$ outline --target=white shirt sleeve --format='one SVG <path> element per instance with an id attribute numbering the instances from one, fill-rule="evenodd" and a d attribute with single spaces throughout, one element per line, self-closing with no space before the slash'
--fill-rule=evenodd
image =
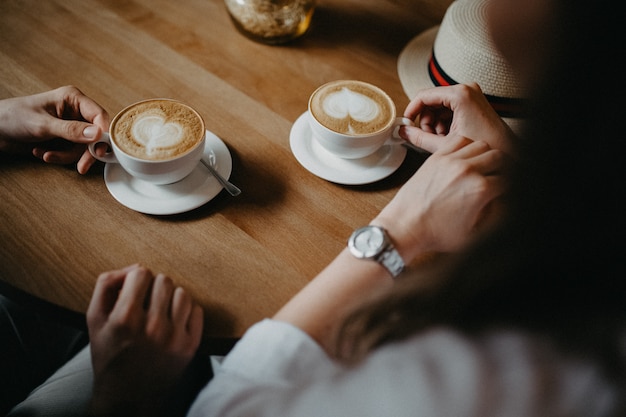
<path id="1" fill-rule="evenodd" d="M 272 320 L 264 320 L 251 328 L 227 356 L 211 382 L 201 391 L 189 412 L 189 417 L 212 416 L 297 417 L 330 416 L 353 417 L 380 416 L 389 417 L 489 415 L 509 416 L 554 415 L 589 416 L 611 407 L 613 400 L 611 390 L 602 382 L 594 368 L 583 364 L 551 360 L 554 351 L 516 334 L 499 334 L 495 337 L 476 340 L 469 339 L 449 330 L 441 329 L 375 350 L 362 364 L 348 368 L 332 360 L 308 335 L 292 325 Z"/>

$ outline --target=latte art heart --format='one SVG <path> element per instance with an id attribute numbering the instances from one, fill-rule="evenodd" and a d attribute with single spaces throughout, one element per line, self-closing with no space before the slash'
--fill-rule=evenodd
<path id="1" fill-rule="evenodd" d="M 344 87 L 337 91 L 327 95 L 323 103 L 323 108 L 327 115 L 339 119 L 343 119 L 349 117 L 360 122 L 370 122 L 376 119 L 379 113 L 379 106 L 375 101 L 368 97 Z"/>
<path id="2" fill-rule="evenodd" d="M 374 134 L 390 126 L 395 116 L 395 108 L 393 103 L 385 92 L 370 84 L 354 80 L 340 80 L 330 82 L 318 88 L 311 96 L 309 103 L 309 109 L 314 118 L 323 126 L 338 133 L 354 136 Z"/>
<path id="3" fill-rule="evenodd" d="M 140 115 L 135 121 L 132 128 L 132 133 L 136 140 L 145 146 L 147 155 L 153 154 L 156 149 L 174 147 L 182 141 L 183 137 L 183 129 L 179 124 L 171 122 L 165 122 L 163 117 L 156 115 Z"/>
<path id="4" fill-rule="evenodd" d="M 136 103 L 129 106 L 117 115 L 111 123 L 111 139 L 125 153 L 136 158 L 154 161 L 168 160 L 182 156 L 192 150 L 198 143 L 203 141 L 205 134 L 204 122 L 198 113 L 190 107 L 174 100 L 166 99 L 152 99 Z"/>

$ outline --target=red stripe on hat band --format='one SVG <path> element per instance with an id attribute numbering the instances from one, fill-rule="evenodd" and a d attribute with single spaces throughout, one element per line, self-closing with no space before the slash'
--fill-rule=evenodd
<path id="1" fill-rule="evenodd" d="M 502 117 L 522 117 L 525 104 L 525 100 L 521 99 L 496 96 L 485 94 L 485 96 L 496 112 Z M 428 66 L 428 72 L 431 80 L 435 86 L 449 86 L 459 84 L 442 69 L 435 56 L 433 50 Z"/>
<path id="2" fill-rule="evenodd" d="M 429 63 L 429 74 L 433 83 L 437 86 L 447 86 L 457 84 L 455 81 L 451 83 L 443 77 L 435 60 L 432 54 Z"/>

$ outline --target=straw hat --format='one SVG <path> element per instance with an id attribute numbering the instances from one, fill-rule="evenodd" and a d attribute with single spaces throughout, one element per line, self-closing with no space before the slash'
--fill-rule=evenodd
<path id="1" fill-rule="evenodd" d="M 400 80 L 406 94 L 412 99 L 418 90 L 435 86 L 474 82 L 478 83 L 492 106 L 515 132 L 520 128 L 524 94 L 521 84 L 508 64 L 497 50 L 487 31 L 486 14 L 486 5 L 489 0 L 456 0 L 448 8 L 440 25 L 431 28 L 418 35 L 405 46 L 398 59 L 398 71 Z"/>

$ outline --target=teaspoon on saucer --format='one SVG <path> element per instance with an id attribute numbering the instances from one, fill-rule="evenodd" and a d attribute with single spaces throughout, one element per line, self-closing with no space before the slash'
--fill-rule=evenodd
<path id="1" fill-rule="evenodd" d="M 201 158 L 201 162 L 218 181 L 227 191 L 227 192 L 233 196 L 238 196 L 241 192 L 241 190 L 218 173 L 213 167 L 210 161 L 207 161 L 204 157 Z"/>

